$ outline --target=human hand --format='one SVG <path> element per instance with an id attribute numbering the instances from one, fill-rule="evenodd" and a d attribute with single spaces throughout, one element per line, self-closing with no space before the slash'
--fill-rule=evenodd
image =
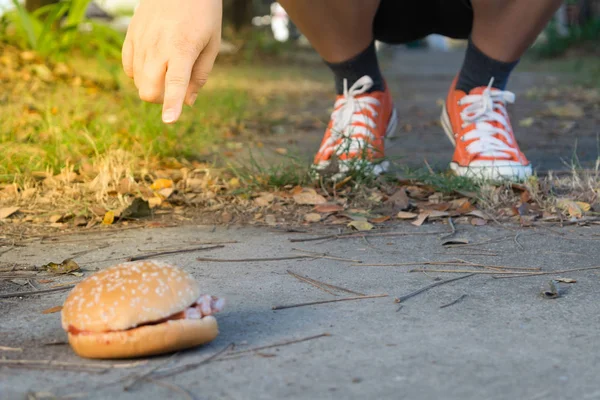
<path id="1" fill-rule="evenodd" d="M 206 82 L 220 47 L 222 15 L 222 0 L 179 0 L 175 2 L 168 0 L 142 0 L 132 19 L 123 45 L 122 60 L 125 72 L 129 77 L 133 78 L 142 100 L 155 103 L 163 103 L 162 120 L 166 123 L 175 123 L 181 115 L 183 104 L 193 105 L 199 90 Z"/>

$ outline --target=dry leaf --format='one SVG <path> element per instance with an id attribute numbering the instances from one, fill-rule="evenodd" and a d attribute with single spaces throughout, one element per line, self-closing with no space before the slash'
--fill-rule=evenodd
<path id="1" fill-rule="evenodd" d="M 317 193 L 314 189 L 304 189 L 301 193 L 293 195 L 293 198 L 296 203 L 300 205 L 314 205 L 326 203 L 326 199 L 322 196 Z"/>
<path id="2" fill-rule="evenodd" d="M 174 191 L 174 189 L 172 188 L 164 188 L 157 191 L 157 192 L 161 198 L 165 199 L 165 200 L 169 198 Z"/>
<path id="3" fill-rule="evenodd" d="M 124 210 L 122 211 L 121 216 L 123 218 L 132 218 L 134 219 L 147 217 L 151 215 L 150 205 L 148 201 L 144 200 L 141 198 L 135 198 L 131 204 Z"/>
<path id="4" fill-rule="evenodd" d="M 274 199 L 274 195 L 271 193 L 264 193 L 258 197 L 254 199 L 255 204 L 262 207 L 268 206 Z"/>
<path id="5" fill-rule="evenodd" d="M 470 212 L 466 215 L 474 216 L 484 220 L 488 220 L 489 218 L 486 214 L 479 210 L 474 210 Z"/>
<path id="6" fill-rule="evenodd" d="M 86 217 L 82 216 L 78 216 L 74 218 L 73 223 L 76 226 L 83 226 L 87 225 L 88 221 Z"/>
<path id="7" fill-rule="evenodd" d="M 282 155 L 286 155 L 288 154 L 288 150 L 285 148 L 275 148 L 274 151 L 279 154 Z"/>
<path id="8" fill-rule="evenodd" d="M 156 190 L 157 191 L 166 188 L 172 188 L 174 185 L 173 180 L 161 178 L 154 181 L 150 187 L 152 190 Z"/>
<path id="9" fill-rule="evenodd" d="M 585 115 L 583 109 L 579 106 L 571 102 L 570 102 L 562 106 L 553 106 L 549 107 L 548 111 L 549 111 L 551 115 L 561 118 L 581 118 Z"/>
<path id="10" fill-rule="evenodd" d="M 404 188 L 401 188 L 394 193 L 385 203 L 390 205 L 394 211 L 398 211 L 407 209 L 410 205 L 409 199 Z"/>
<path id="11" fill-rule="evenodd" d="M 417 217 L 418 216 L 416 213 L 400 211 L 397 215 L 397 218 L 402 219 L 412 219 Z"/>
<path id="12" fill-rule="evenodd" d="M 265 217 L 265 221 L 268 225 L 272 226 L 276 225 L 276 219 L 274 215 L 268 215 Z"/>
<path id="13" fill-rule="evenodd" d="M 19 208 L 17 207 L 7 207 L 5 208 L 0 208 L 0 220 L 4 219 L 9 217 L 18 211 L 19 211 Z"/>
<path id="14" fill-rule="evenodd" d="M 42 266 L 41 269 L 45 270 L 52 273 L 59 274 L 67 274 L 71 273 L 80 269 L 80 267 L 74 260 L 70 259 L 66 259 L 59 264 L 51 262 L 47 264 Z"/>
<path id="15" fill-rule="evenodd" d="M 467 244 L 471 242 L 467 239 L 463 238 L 449 238 L 451 239 L 447 239 L 442 242 L 442 245 L 450 245 L 463 244 Z"/>
<path id="16" fill-rule="evenodd" d="M 227 224 L 231 222 L 233 218 L 232 214 L 226 211 L 223 211 L 221 215 L 221 222 L 225 224 Z"/>
<path id="17" fill-rule="evenodd" d="M 56 223 L 62 220 L 63 216 L 59 214 L 57 214 L 50 216 L 49 221 L 49 222 L 54 223 Z"/>
<path id="18" fill-rule="evenodd" d="M 324 204 L 319 204 L 314 207 L 314 211 L 322 213 L 326 213 L 343 211 L 343 207 L 341 205 L 332 203 L 322 203 Z"/>
<path id="19" fill-rule="evenodd" d="M 240 185 L 240 181 L 239 179 L 234 177 L 235 178 L 231 178 L 228 183 L 229 187 L 233 189 L 238 188 Z"/>
<path id="20" fill-rule="evenodd" d="M 163 200 L 159 197 L 152 197 L 148 199 L 148 203 L 150 208 L 154 208 L 158 207 L 162 204 Z"/>
<path id="21" fill-rule="evenodd" d="M 382 223 L 390 219 L 392 217 L 388 216 L 380 216 L 382 217 L 378 217 L 370 219 L 370 222 L 375 223 Z"/>
<path id="22" fill-rule="evenodd" d="M 411 224 L 418 227 L 422 225 L 425 222 L 429 215 L 429 212 L 422 212 L 415 221 L 411 222 Z"/>
<path id="23" fill-rule="evenodd" d="M 519 122 L 519 126 L 524 127 L 530 127 L 534 124 L 535 120 L 534 118 L 530 117 L 523 119 Z"/>
<path id="24" fill-rule="evenodd" d="M 429 210 L 428 209 L 429 216 L 428 214 L 428 218 L 439 218 L 448 217 L 449 215 L 449 213 L 445 211 Z"/>
<path id="25" fill-rule="evenodd" d="M 61 306 L 56 306 L 47 309 L 43 311 L 42 310 L 42 314 L 47 314 L 56 313 L 61 311 L 63 307 Z"/>
<path id="26" fill-rule="evenodd" d="M 106 225 L 110 225 L 114 223 L 115 218 L 115 214 L 114 211 L 107 211 L 104 216 L 102 222 L 102 224 Z"/>
<path id="27" fill-rule="evenodd" d="M 581 218 L 585 212 L 591 210 L 591 205 L 587 203 L 563 198 L 557 200 L 557 206 L 561 209 L 569 214 L 569 216 L 577 218 Z"/>
<path id="28" fill-rule="evenodd" d="M 557 278 L 556 281 L 564 283 L 576 283 L 577 281 L 575 279 L 567 278 Z"/>
<path id="29" fill-rule="evenodd" d="M 487 224 L 487 222 L 485 219 L 481 218 L 472 218 L 470 222 L 472 226 L 482 226 Z"/>
<path id="30" fill-rule="evenodd" d="M 309 213 L 304 215 L 304 220 L 308 222 L 319 222 L 321 219 L 321 215 L 317 213 Z"/>
<path id="31" fill-rule="evenodd" d="M 373 229 L 373 225 L 370 223 L 364 220 L 356 220 L 358 221 L 353 221 L 348 224 L 347 226 L 351 227 L 359 231 L 368 231 Z"/>

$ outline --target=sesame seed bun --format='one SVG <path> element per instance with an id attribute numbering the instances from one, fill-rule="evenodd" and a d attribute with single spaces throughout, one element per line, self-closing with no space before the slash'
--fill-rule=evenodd
<path id="1" fill-rule="evenodd" d="M 200 296 L 200 288 L 192 276 L 177 267 L 159 261 L 149 260 L 119 264 L 92 275 L 75 286 L 66 299 L 62 311 L 62 326 L 68 333 L 70 343 L 76 353 L 83 357 L 96 358 L 128 358 L 163 353 L 195 346 L 210 341 L 218 335 L 217 320 L 211 316 L 206 316 L 201 319 L 187 319 L 182 312 L 196 303 Z M 178 319 L 172 318 L 179 313 Z"/>
<path id="2" fill-rule="evenodd" d="M 183 319 L 168 321 L 154 325 L 146 325 L 128 330 L 103 333 L 83 334 L 68 334 L 69 343 L 75 352 L 81 357 L 106 359 L 121 358 L 132 358 L 159 354 L 176 351 L 197 346 L 212 341 L 218 334 L 218 327 L 216 319 L 211 315 L 198 320 Z"/>

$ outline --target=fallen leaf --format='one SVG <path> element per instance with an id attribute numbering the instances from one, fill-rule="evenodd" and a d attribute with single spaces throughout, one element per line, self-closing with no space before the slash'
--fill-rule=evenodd
<path id="1" fill-rule="evenodd" d="M 301 193 L 293 195 L 293 198 L 296 203 L 300 205 L 314 205 L 326 203 L 326 199 L 322 196 L 317 193 L 314 189 L 304 189 Z"/>
<path id="2" fill-rule="evenodd" d="M 63 216 L 59 214 L 57 214 L 50 216 L 49 221 L 49 222 L 54 223 L 60 222 L 62 220 Z"/>
<path id="3" fill-rule="evenodd" d="M 353 221 L 348 224 L 347 226 L 351 227 L 359 231 L 368 231 L 373 229 L 373 225 L 367 221 L 363 220 L 356 220 L 358 221 Z"/>
<path id="4" fill-rule="evenodd" d="M 166 188 L 172 188 L 174 185 L 173 181 L 169 179 L 160 178 L 160 179 L 155 180 L 150 187 L 153 190 L 157 191 Z"/>
<path id="5" fill-rule="evenodd" d="M 231 178 L 228 183 L 229 187 L 233 189 L 238 188 L 240 185 L 240 181 L 239 179 L 234 177 L 235 178 Z"/>
<path id="6" fill-rule="evenodd" d="M 265 221 L 268 225 L 272 226 L 276 225 L 276 219 L 274 215 L 268 215 L 265 217 Z"/>
<path id="7" fill-rule="evenodd" d="M 275 148 L 274 151 L 279 154 L 282 155 L 287 155 L 288 153 L 288 149 L 284 148 Z"/>
<path id="8" fill-rule="evenodd" d="M 56 313 L 61 311 L 63 307 L 61 306 L 56 306 L 49 308 L 43 311 L 42 310 L 42 314 L 47 314 Z"/>
<path id="9" fill-rule="evenodd" d="M 486 214 L 479 210 L 473 210 L 466 215 L 468 215 L 477 217 L 481 219 L 488 220 L 489 218 Z"/>
<path id="10" fill-rule="evenodd" d="M 461 238 L 449 238 L 451 239 L 447 239 L 442 242 L 442 245 L 465 244 L 466 244 L 470 243 L 469 239 Z"/>
<path id="11" fill-rule="evenodd" d="M 82 216 L 78 216 L 74 218 L 73 223 L 76 226 L 83 226 L 87 225 L 88 221 L 86 217 Z"/>
<path id="12" fill-rule="evenodd" d="M 556 281 L 564 283 L 576 283 L 577 281 L 575 279 L 567 278 L 557 278 Z"/>
<path id="13" fill-rule="evenodd" d="M 336 212 L 343 211 L 343 207 L 341 205 L 333 203 L 322 203 L 324 204 L 319 204 L 315 206 L 313 210 L 317 212 L 324 213 Z"/>
<path id="14" fill-rule="evenodd" d="M 322 218 L 320 214 L 316 213 L 309 213 L 304 215 L 304 220 L 308 222 L 319 222 L 321 219 Z"/>
<path id="15" fill-rule="evenodd" d="M 583 109 L 579 106 L 571 102 L 570 102 L 562 106 L 551 106 L 547 109 L 551 115 L 561 118 L 581 118 L 585 115 Z"/>
<path id="16" fill-rule="evenodd" d="M 80 269 L 80 267 L 74 260 L 70 259 L 66 259 L 59 264 L 51 262 L 47 264 L 42 266 L 41 269 L 45 270 L 52 273 L 59 274 L 67 274 L 71 273 Z"/>
<path id="17" fill-rule="evenodd" d="M 157 192 L 161 198 L 165 199 L 165 200 L 169 198 L 172 194 L 174 192 L 174 188 L 164 188 L 157 191 Z"/>
<path id="18" fill-rule="evenodd" d="M 535 120 L 534 118 L 530 117 L 526 118 L 525 118 L 520 121 L 519 122 L 519 126 L 524 127 L 530 127 L 534 124 Z"/>
<path id="19" fill-rule="evenodd" d="M 428 209 L 429 216 L 427 217 L 431 219 L 434 218 L 439 218 L 448 217 L 449 215 L 449 213 L 445 211 L 429 210 Z"/>
<path id="20" fill-rule="evenodd" d="M 268 206 L 274 199 L 274 195 L 271 193 L 264 193 L 258 197 L 254 199 L 255 204 L 262 207 Z"/>
<path id="21" fill-rule="evenodd" d="M 233 218 L 232 214 L 226 211 L 223 211 L 221 215 L 221 222 L 225 224 L 227 224 L 231 222 Z"/>
<path id="22" fill-rule="evenodd" d="M 545 298 L 549 299 L 553 299 L 557 298 L 561 296 L 561 291 L 559 286 L 559 282 L 557 280 L 553 280 L 548 283 L 548 288 L 542 290 L 541 295 Z"/>
<path id="23" fill-rule="evenodd" d="M 114 211 L 107 211 L 104 216 L 102 222 L 102 224 L 106 225 L 110 225 L 114 223 L 115 218 L 115 214 Z"/>
<path id="24" fill-rule="evenodd" d="M 429 212 L 423 212 L 419 214 L 417 219 L 414 221 L 410 223 L 413 225 L 419 227 L 425 222 L 429 215 Z"/>
<path id="25" fill-rule="evenodd" d="M 401 211 L 397 213 L 397 218 L 402 219 L 412 219 L 417 217 L 418 216 L 416 213 Z"/>
<path id="26" fill-rule="evenodd" d="M 487 222 L 485 219 L 481 218 L 472 218 L 470 222 L 472 226 L 483 226 L 487 224 Z"/>
<path id="27" fill-rule="evenodd" d="M 410 206 L 410 202 L 408 197 L 404 188 L 400 188 L 391 196 L 388 199 L 385 203 L 391 206 L 394 212 L 404 210 Z"/>
<path id="28" fill-rule="evenodd" d="M 163 200 L 159 197 L 150 197 L 148 200 L 149 207 L 152 209 L 153 208 L 159 207 L 162 204 Z"/>
<path id="29" fill-rule="evenodd" d="M 5 219 L 9 217 L 18 211 L 19 211 L 19 207 L 8 207 L 4 208 L 0 208 L 0 220 Z"/>
<path id="30" fill-rule="evenodd" d="M 577 218 L 581 218 L 585 212 L 591 210 L 591 205 L 587 203 L 583 202 L 575 201 L 568 199 L 563 198 L 557 200 L 557 206 L 561 209 L 569 214 L 569 216 Z"/>
<path id="31" fill-rule="evenodd" d="M 375 223 L 382 223 L 390 219 L 392 217 L 388 216 L 380 216 L 382 217 L 378 217 L 370 219 L 370 222 Z"/>

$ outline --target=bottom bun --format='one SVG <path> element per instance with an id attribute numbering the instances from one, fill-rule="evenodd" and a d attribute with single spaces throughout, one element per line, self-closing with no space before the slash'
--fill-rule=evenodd
<path id="1" fill-rule="evenodd" d="M 100 333 L 94 333 L 68 334 L 69 342 L 75 352 L 81 357 L 106 359 L 123 358 L 132 358 L 166 353 L 197 346 L 212 341 L 218 334 L 218 327 L 216 319 L 212 316 L 208 316 L 201 319 L 189 319 L 171 320 L 160 324 L 143 326 L 124 331 L 119 331 Z"/>

